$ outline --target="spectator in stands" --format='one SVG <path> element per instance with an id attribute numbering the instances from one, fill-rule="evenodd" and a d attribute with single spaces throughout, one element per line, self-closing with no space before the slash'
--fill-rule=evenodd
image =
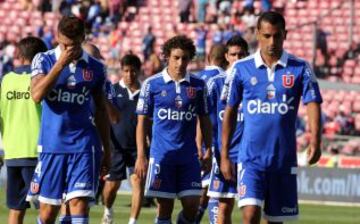
<path id="1" fill-rule="evenodd" d="M 213 34 L 212 40 L 213 44 L 219 44 L 224 43 L 224 27 L 222 25 L 218 25 L 218 28 Z"/>
<path id="2" fill-rule="evenodd" d="M 188 23 L 189 21 L 189 19 L 191 7 L 193 7 L 193 0 L 178 0 L 179 12 L 180 12 L 179 17 L 180 15 L 180 22 L 183 23 Z"/>
<path id="3" fill-rule="evenodd" d="M 270 10 L 272 6 L 271 1 L 272 0 L 261 0 L 262 11 L 265 12 Z M 245 0 L 244 5 L 244 7 L 254 7 L 254 0 Z"/>
<path id="4" fill-rule="evenodd" d="M 197 22 L 199 23 L 203 23 L 205 22 L 206 14 L 206 9 L 208 4 L 208 0 L 197 0 Z"/>
<path id="5" fill-rule="evenodd" d="M 144 36 L 142 44 L 142 48 L 144 59 L 144 61 L 148 60 L 149 57 L 154 50 L 154 46 L 156 38 L 152 32 L 152 28 L 153 27 L 149 26 L 147 32 L 148 33 Z"/>
<path id="6" fill-rule="evenodd" d="M 234 36 L 239 35 L 241 35 L 241 32 L 237 30 L 233 24 L 228 23 L 227 25 L 226 23 L 226 30 L 224 32 L 224 41 L 226 42 Z"/>
<path id="7" fill-rule="evenodd" d="M 205 58 L 206 46 L 207 33 L 208 33 L 207 29 L 205 29 L 205 25 L 203 24 L 199 24 L 197 28 L 195 29 L 196 33 L 196 39 L 195 43 L 196 49 L 196 60 L 199 61 L 204 61 Z"/>
<path id="8" fill-rule="evenodd" d="M 255 53 L 255 50 L 256 52 L 258 46 L 258 42 L 256 36 L 255 26 L 251 26 L 246 28 L 243 34 L 243 38 L 248 42 L 249 48 L 249 52 L 251 53 Z"/>
<path id="9" fill-rule="evenodd" d="M 154 52 L 152 52 L 148 59 L 145 63 L 144 68 L 144 72 L 146 77 L 159 73 L 163 68 L 162 62 L 161 61 L 158 55 Z"/>

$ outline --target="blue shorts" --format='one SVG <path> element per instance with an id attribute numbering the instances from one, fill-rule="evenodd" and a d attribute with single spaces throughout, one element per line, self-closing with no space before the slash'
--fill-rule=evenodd
<path id="1" fill-rule="evenodd" d="M 239 162 L 238 167 L 238 191 L 239 197 L 238 206 L 241 207 L 251 205 L 261 206 L 264 205 L 264 218 L 271 222 L 282 222 L 298 219 L 297 181 L 295 173 L 281 173 L 261 171 L 255 169 L 251 167 L 247 167 Z"/>
<path id="2" fill-rule="evenodd" d="M 202 194 L 201 177 L 201 170 L 199 162 L 197 156 L 194 156 L 187 161 L 188 162 L 182 164 L 166 163 L 161 160 L 151 157 L 149 161 L 149 165 L 146 182 L 145 189 L 145 196 L 150 197 L 167 198 L 172 199 L 177 197 L 181 198 L 187 196 L 199 196 Z"/>
<path id="3" fill-rule="evenodd" d="M 211 174 L 210 175 L 210 182 L 208 191 L 207 195 L 212 198 L 236 198 L 237 196 L 237 189 L 236 176 L 237 176 L 235 173 L 234 180 L 228 181 L 225 180 L 221 172 L 220 173 L 220 168 L 216 159 L 213 157 Z M 233 165 L 236 167 L 235 163 Z"/>
<path id="4" fill-rule="evenodd" d="M 130 175 L 134 172 L 134 168 L 137 155 L 137 151 L 135 147 L 134 149 L 116 149 L 112 150 L 111 155 L 111 166 L 109 172 L 110 173 L 106 176 L 106 180 L 111 181 L 119 181 L 123 180 L 127 178 L 127 167 Z"/>
<path id="5" fill-rule="evenodd" d="M 53 153 L 41 153 L 39 157 L 39 161 L 36 167 L 33 179 L 30 188 L 27 199 L 29 201 L 32 197 L 37 196 L 40 202 L 53 205 L 60 205 L 64 201 L 66 202 L 74 198 L 87 197 L 91 199 L 95 198 L 96 191 L 98 187 L 100 166 L 102 151 L 94 149 L 92 152 L 72 153 L 67 154 Z"/>
<path id="6" fill-rule="evenodd" d="M 6 200 L 8 209 L 23 210 L 30 207 L 30 203 L 26 201 L 26 197 L 35 168 L 35 166 L 7 166 L 7 181 Z"/>

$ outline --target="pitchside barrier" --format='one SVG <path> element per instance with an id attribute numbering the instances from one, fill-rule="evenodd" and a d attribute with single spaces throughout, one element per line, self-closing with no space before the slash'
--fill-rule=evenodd
<path id="1" fill-rule="evenodd" d="M 298 172 L 298 195 L 300 200 L 317 203 L 360 206 L 360 169 L 333 168 L 315 167 L 299 167 Z"/>

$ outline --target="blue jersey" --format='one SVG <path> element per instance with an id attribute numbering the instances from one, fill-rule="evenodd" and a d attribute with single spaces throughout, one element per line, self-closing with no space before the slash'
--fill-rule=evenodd
<path id="1" fill-rule="evenodd" d="M 203 70 L 201 71 L 196 74 L 199 78 L 203 79 L 206 83 L 213 77 L 224 73 L 224 70 L 221 68 L 217 66 L 208 66 Z M 209 114 L 211 121 L 213 129 L 212 130 L 212 145 L 214 148 L 218 148 L 217 137 L 217 115 L 215 110 L 210 107 L 209 108 Z M 204 148 L 203 148 L 204 150 L 206 149 Z"/>
<path id="2" fill-rule="evenodd" d="M 55 85 L 44 98 L 42 102 L 42 109 L 41 128 L 39 136 L 39 151 L 50 153 L 70 153 L 91 151 L 94 148 L 98 149 L 100 145 L 100 140 L 94 122 L 94 113 L 91 105 L 92 95 L 93 91 L 103 91 L 105 79 L 105 66 L 100 62 L 93 58 L 83 51 L 82 57 L 78 60 L 76 64 L 72 63 L 64 68 L 58 78 Z M 58 47 L 54 49 L 43 53 L 37 54 L 34 58 L 32 64 L 32 77 L 41 74 L 47 75 L 60 56 L 62 50 Z"/>
<path id="3" fill-rule="evenodd" d="M 164 159 L 169 162 L 186 163 L 189 156 L 193 156 L 197 152 L 195 140 L 197 116 L 208 115 L 207 94 L 207 90 L 205 82 L 195 76 L 188 73 L 183 79 L 177 82 L 173 81 L 165 69 L 161 72 L 145 80 L 141 89 L 136 112 L 140 115 L 147 115 L 153 119 L 152 134 L 152 138 L 150 150 L 150 156 L 160 159 Z"/>
<path id="4" fill-rule="evenodd" d="M 244 131 L 238 161 L 253 166 L 259 170 L 278 171 L 290 172 L 291 168 L 297 166 L 295 126 L 299 103 L 301 98 L 304 104 L 311 102 L 321 103 L 322 100 L 317 81 L 308 63 L 284 51 L 280 59 L 272 68 L 268 68 L 263 61 L 259 51 L 254 54 L 235 63 L 229 76 L 229 89 L 224 91 L 228 92 L 227 103 L 230 107 L 237 105 L 242 101 L 244 117 Z"/>
<path id="5" fill-rule="evenodd" d="M 222 95 L 222 91 L 225 81 L 226 77 L 226 73 L 222 73 L 212 78 L 208 81 L 209 103 L 209 107 L 210 113 L 214 113 L 216 117 L 217 140 L 218 146 L 215 150 L 215 155 L 219 160 L 220 156 L 221 145 L 222 131 L 222 123 L 224 112 L 226 105 L 226 96 Z M 239 144 L 240 144 L 243 131 L 243 117 L 240 106 L 239 106 L 236 129 L 234 131 L 231 142 L 229 152 L 229 156 L 232 162 L 236 163 L 239 149 Z"/>

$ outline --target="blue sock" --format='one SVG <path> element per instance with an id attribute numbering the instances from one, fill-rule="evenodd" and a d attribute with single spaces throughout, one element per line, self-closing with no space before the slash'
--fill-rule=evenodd
<path id="1" fill-rule="evenodd" d="M 71 224 L 71 216 L 61 215 L 59 217 L 59 223 L 62 224 Z"/>
<path id="2" fill-rule="evenodd" d="M 215 224 L 217 223 L 218 213 L 218 206 L 219 202 L 218 199 L 212 198 L 210 198 L 208 204 L 208 211 L 209 223 L 211 224 Z"/>
<path id="3" fill-rule="evenodd" d="M 162 219 L 156 218 L 155 220 L 155 224 L 171 224 L 171 219 Z"/>
<path id="4" fill-rule="evenodd" d="M 71 224 L 87 224 L 89 223 L 89 219 L 88 215 L 72 215 L 71 218 Z"/>
<path id="5" fill-rule="evenodd" d="M 203 216 L 207 208 L 207 204 L 206 206 L 199 206 L 198 211 L 196 217 L 196 221 L 195 219 L 196 224 L 200 224 Z"/>

